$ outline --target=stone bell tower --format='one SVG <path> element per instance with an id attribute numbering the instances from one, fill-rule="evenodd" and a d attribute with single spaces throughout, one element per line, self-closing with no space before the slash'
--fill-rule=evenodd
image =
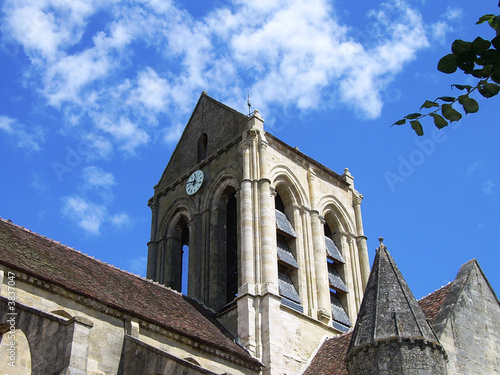
<path id="1" fill-rule="evenodd" d="M 250 353 L 265 364 L 264 373 L 295 373 L 300 371 L 323 339 L 349 330 L 355 322 L 369 274 L 369 264 L 360 208 L 362 197 L 354 188 L 353 178 L 347 168 L 341 176 L 263 130 L 264 121 L 256 110 L 247 117 L 202 93 L 194 110 L 149 203 L 152 211 L 151 240 L 148 244 L 148 260 L 147 277 L 183 292 L 215 311 L 218 319 Z"/>

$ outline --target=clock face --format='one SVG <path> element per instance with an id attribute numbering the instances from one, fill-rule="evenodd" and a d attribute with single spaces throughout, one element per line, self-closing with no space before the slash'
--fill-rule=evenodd
<path id="1" fill-rule="evenodd" d="M 190 176 L 186 184 L 186 191 L 188 195 L 192 195 L 196 193 L 200 188 L 202 185 L 204 179 L 204 175 L 202 170 L 197 170 Z"/>

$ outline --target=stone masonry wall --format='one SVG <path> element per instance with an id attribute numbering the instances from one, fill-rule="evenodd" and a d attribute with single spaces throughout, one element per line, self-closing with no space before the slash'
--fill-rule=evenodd
<path id="1" fill-rule="evenodd" d="M 449 358 L 449 374 L 466 374 L 483 375 L 500 374 L 500 309 L 497 299 L 483 275 L 478 266 L 474 265 L 464 286 L 442 333 L 440 339 L 448 354 Z"/>
<path id="2" fill-rule="evenodd" d="M 445 375 L 446 371 L 442 353 L 438 350 L 429 346 L 418 343 L 392 341 L 388 342 L 381 342 L 377 346 L 371 345 L 357 351 L 347 364 L 349 374 L 358 375 Z"/>

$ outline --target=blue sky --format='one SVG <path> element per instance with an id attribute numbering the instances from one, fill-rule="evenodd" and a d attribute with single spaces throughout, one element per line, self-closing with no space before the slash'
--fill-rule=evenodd
<path id="1" fill-rule="evenodd" d="M 438 132 L 430 122 L 424 122 L 425 135 L 418 138 L 408 126 L 390 128 L 391 123 L 418 109 L 425 100 L 451 94 L 451 83 L 469 83 L 467 77 L 459 73 L 449 76 L 436 71 L 437 60 L 448 52 L 453 39 L 493 38 L 492 30 L 487 25 L 473 25 L 482 14 L 498 12 L 497 1 L 404 0 L 383 2 L 302 0 L 212 1 L 175 2 L 155 0 L 121 1 L 60 0 L 8 0 L 2 2 L 0 52 L 0 216 L 125 270 L 144 275 L 151 216 L 147 202 L 202 91 L 246 114 L 247 93 L 264 118 L 266 130 L 341 174 L 347 166 L 355 178 L 355 187 L 365 196 L 362 207 L 371 260 L 381 235 L 418 299 L 454 279 L 461 264 L 476 257 L 496 291 L 500 291 L 497 232 L 500 225 L 500 188 L 498 99 L 478 99 L 481 111 Z"/>

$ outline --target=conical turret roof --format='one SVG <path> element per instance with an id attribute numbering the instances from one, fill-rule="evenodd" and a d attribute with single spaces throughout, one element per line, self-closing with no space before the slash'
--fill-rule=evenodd
<path id="1" fill-rule="evenodd" d="M 397 341 L 418 341 L 441 347 L 436 336 L 393 259 L 382 242 L 382 237 L 376 254 L 364 296 L 348 351 L 348 354 L 354 349 L 363 347 L 367 345 L 376 345 L 380 342 Z"/>

